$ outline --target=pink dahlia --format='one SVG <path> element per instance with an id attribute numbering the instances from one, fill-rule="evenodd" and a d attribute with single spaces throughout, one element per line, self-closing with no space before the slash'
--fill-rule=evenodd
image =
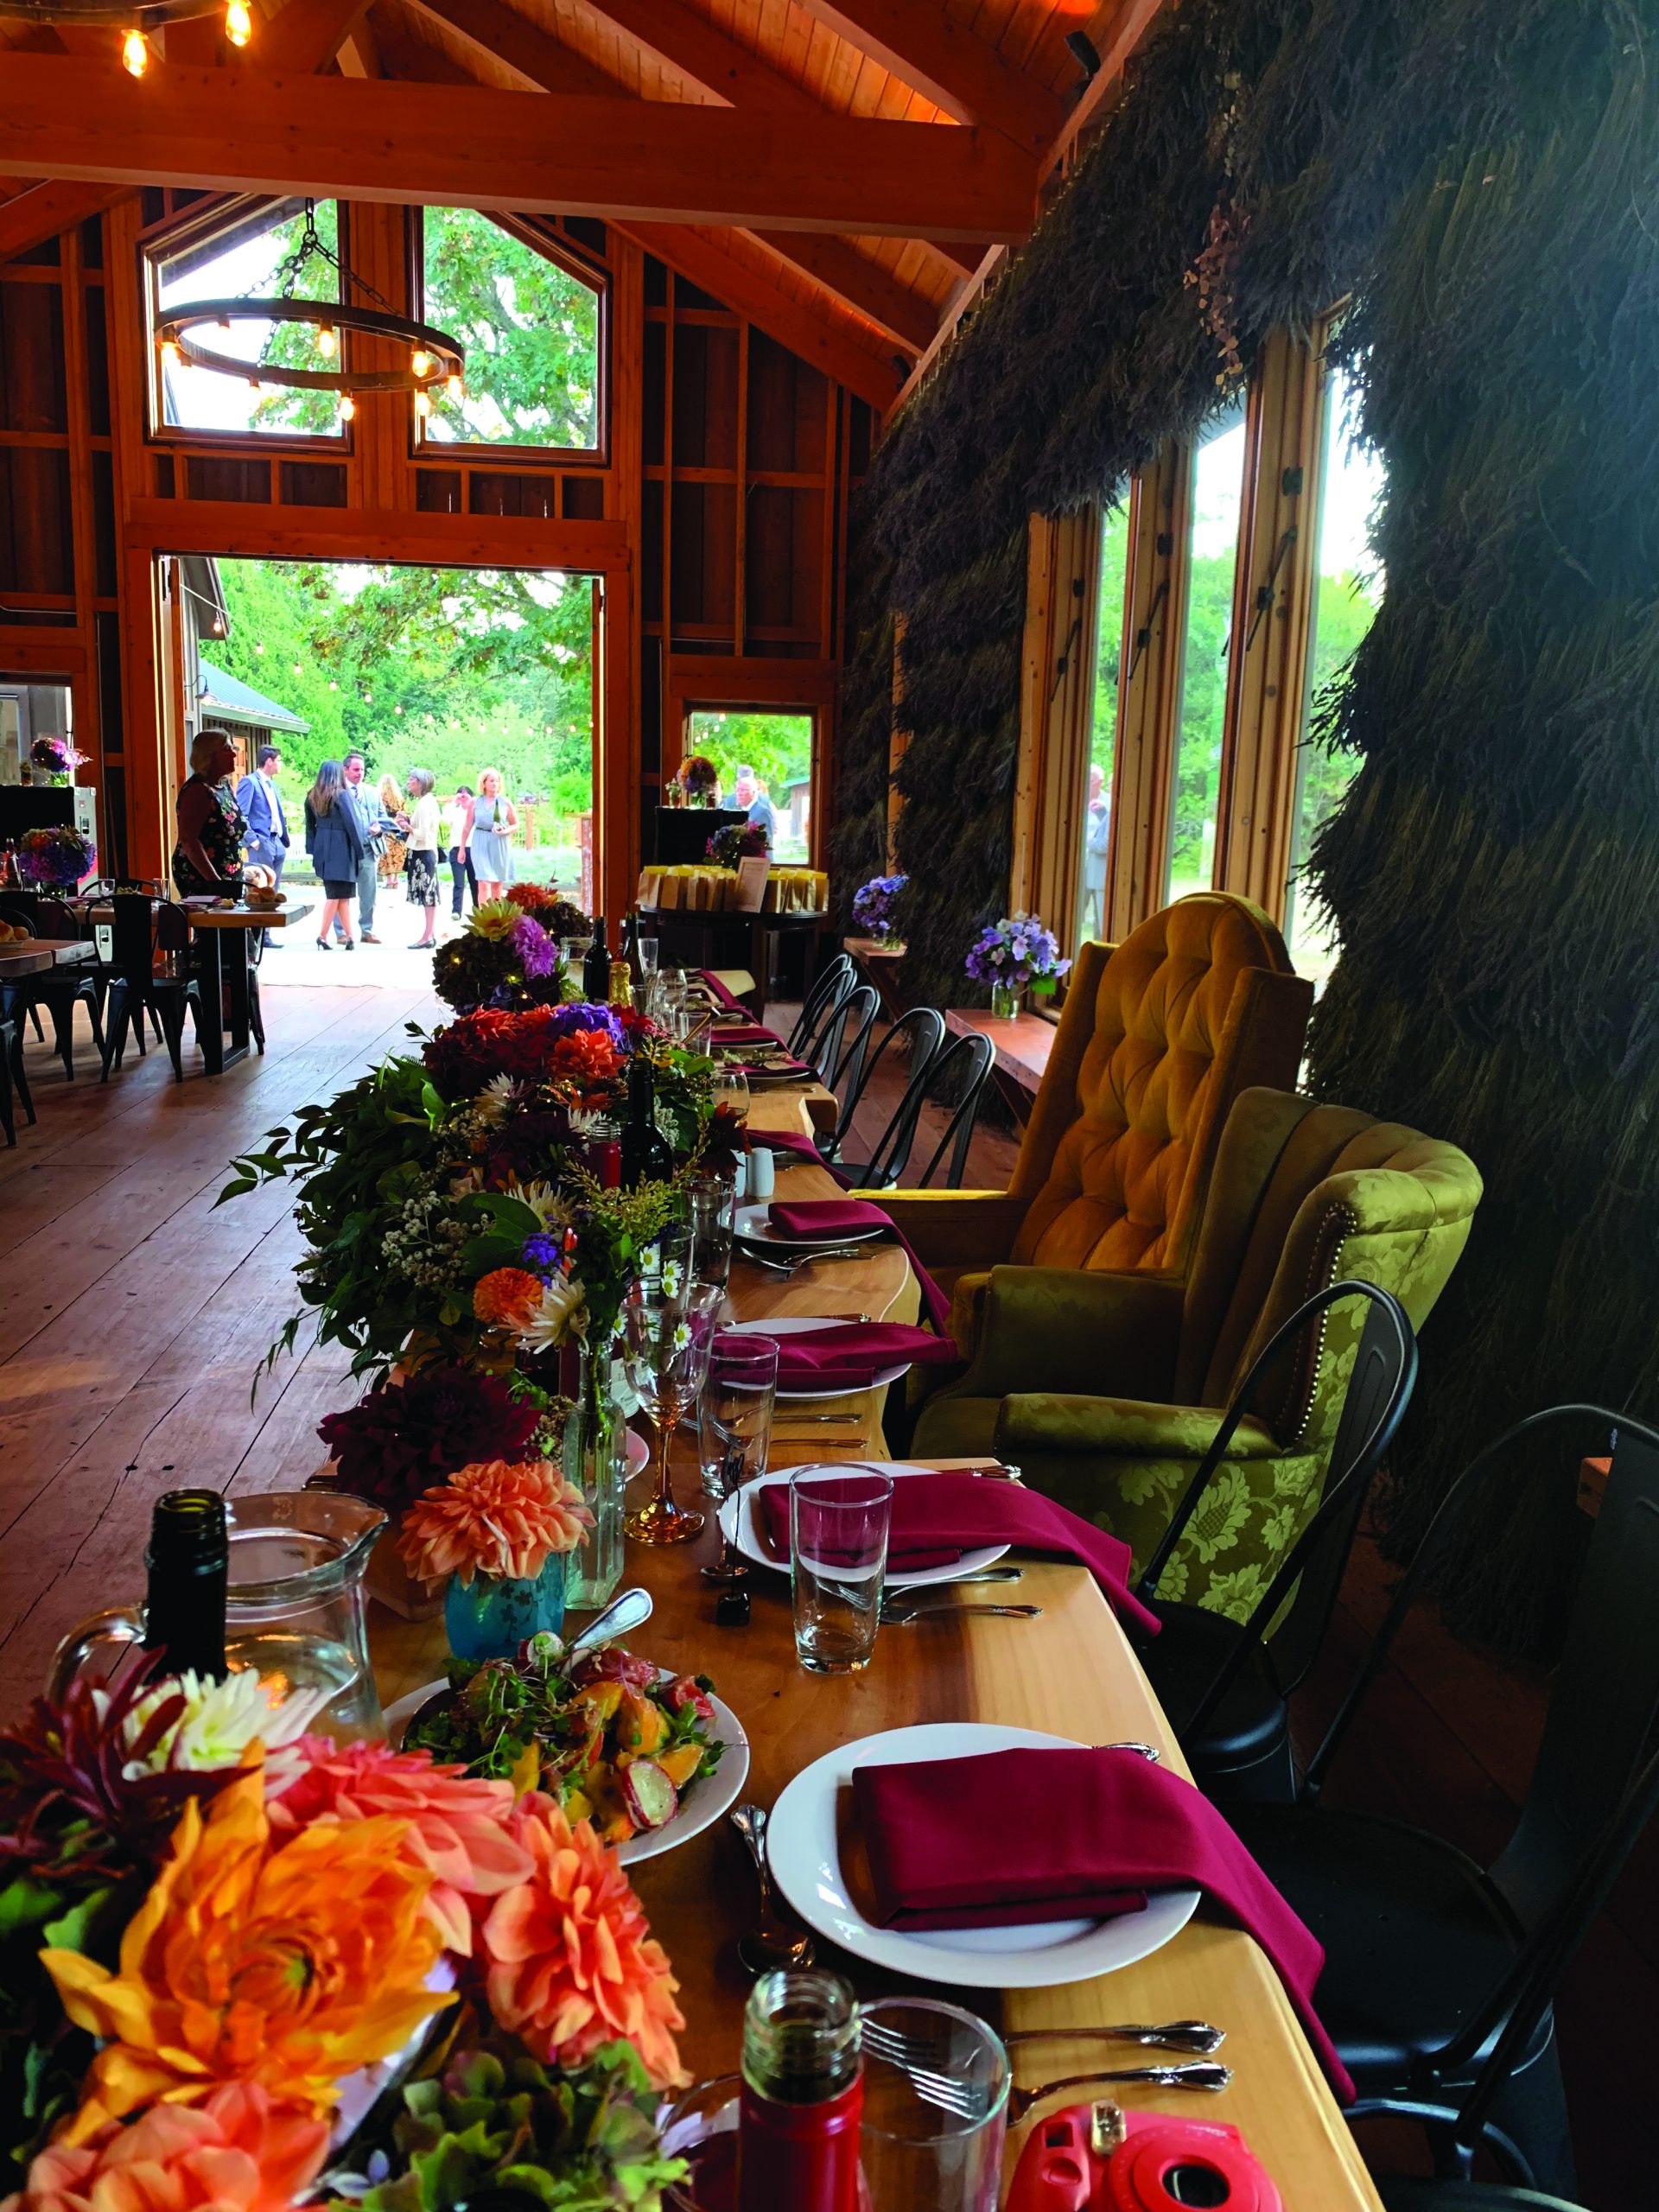
<path id="1" fill-rule="evenodd" d="M 493 1898 L 528 1878 L 532 1864 L 529 1853 L 507 1830 L 514 1796 L 510 1782 L 467 1777 L 462 1767 L 436 1764 L 426 1751 L 397 1751 L 383 1744 L 356 1742 L 339 1746 L 329 1738 L 308 1735 L 292 1748 L 303 1762 L 297 1775 L 270 1795 L 266 1809 L 275 1845 L 321 1820 L 349 1821 L 387 1815 L 406 1821 L 404 1850 L 414 1862 L 429 1870 L 434 1878 L 424 1905 L 450 1952 L 469 1955 L 473 1942 L 472 1900 Z"/>
<path id="2" fill-rule="evenodd" d="M 467 1586 L 479 1570 L 499 1578 L 527 1580 L 538 1577 L 550 1554 L 574 1550 L 594 1520 L 577 1491 L 545 1460 L 512 1464 L 496 1460 L 462 1467 L 444 1484 L 427 1491 L 405 1511 L 397 1549 L 416 1577 L 431 1585 L 454 1573 Z"/>
<path id="3" fill-rule="evenodd" d="M 672 1998 L 677 1984 L 613 1853 L 601 1846 L 587 1820 L 572 1824 L 553 1800 L 534 1791 L 518 1801 L 512 1832 L 531 1854 L 533 1869 L 526 1880 L 496 1898 L 480 1931 L 490 2008 L 495 2019 L 546 2063 L 580 2068 L 604 2044 L 620 2037 L 633 2043 L 655 2087 L 666 2088 L 683 2079 L 673 2034 L 686 2024 Z"/>
<path id="4" fill-rule="evenodd" d="M 326 2159 L 330 2123 L 272 2101 L 266 2088 L 238 2082 L 219 2088 L 199 2107 L 164 2102 L 152 2106 L 131 2125 L 116 2124 L 78 2148 L 54 2142 L 32 2160 L 24 2190 L 4 2199 L 0 2212 L 285 2212 L 319 2173 Z"/>

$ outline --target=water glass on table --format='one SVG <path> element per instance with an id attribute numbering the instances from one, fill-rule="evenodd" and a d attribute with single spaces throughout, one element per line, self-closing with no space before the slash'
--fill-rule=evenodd
<path id="1" fill-rule="evenodd" d="M 714 1338 L 708 1375 L 699 1401 L 700 1461 L 704 1494 L 716 1506 L 766 1471 L 780 1353 L 774 1338 L 723 1330 Z M 715 1583 L 735 1584 L 748 1577 L 734 1541 L 727 1539 L 718 1562 L 701 1567 L 702 1577 Z"/>
<path id="2" fill-rule="evenodd" d="M 728 1280 L 735 1224 L 736 1189 L 734 1178 L 710 1172 L 692 1176 L 684 1187 L 692 1239 L 692 1264 L 696 1281 L 723 1288 Z"/>
<path id="3" fill-rule="evenodd" d="M 864 2073 L 860 2158 L 870 2202 L 880 2210 L 903 2206 L 905 2212 L 995 2212 L 999 2199 L 1010 2082 L 1009 2059 L 1001 2039 L 984 2020 L 957 2006 L 930 1999 L 892 1997 L 861 2007 Z"/>
<path id="4" fill-rule="evenodd" d="M 810 1671 L 841 1675 L 868 1666 L 876 1642 L 889 1536 L 893 1478 L 877 1466 L 849 1464 L 802 1467 L 791 1479 L 791 1565 L 795 1641 L 798 1662 Z"/>
<path id="5" fill-rule="evenodd" d="M 639 958 L 646 995 L 658 970 L 659 950 L 659 940 L 657 935 L 642 935 L 636 939 Z"/>

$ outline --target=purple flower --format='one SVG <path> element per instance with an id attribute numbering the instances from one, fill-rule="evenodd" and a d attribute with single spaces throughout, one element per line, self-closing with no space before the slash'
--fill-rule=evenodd
<path id="1" fill-rule="evenodd" d="M 628 1050 L 626 1033 L 619 1017 L 610 1007 L 589 1002 L 576 1002 L 553 1008 L 550 1033 L 555 1039 L 578 1031 L 601 1031 L 609 1036 L 620 1052 Z"/>
<path id="2" fill-rule="evenodd" d="M 512 926 L 512 940 L 526 978 L 541 979 L 552 974 L 558 965 L 558 949 L 554 940 L 536 919 L 526 913 Z"/>
<path id="3" fill-rule="evenodd" d="M 522 1256 L 526 1268 L 538 1274 L 550 1281 L 563 1270 L 564 1237 L 562 1232 L 543 1232 L 527 1237 Z"/>

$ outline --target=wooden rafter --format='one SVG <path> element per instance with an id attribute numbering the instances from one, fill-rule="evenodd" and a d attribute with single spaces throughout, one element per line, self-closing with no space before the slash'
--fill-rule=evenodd
<path id="1" fill-rule="evenodd" d="M 532 86 L 552 93 L 618 97 L 623 89 L 595 65 L 568 48 L 501 0 L 410 0 L 419 11 L 451 28 L 480 53 L 505 62 Z"/>
<path id="2" fill-rule="evenodd" d="M 1034 78 L 1008 62 L 996 49 L 946 14 L 937 0 L 804 0 L 809 10 L 844 38 L 963 122 L 996 130 L 1032 152 L 1046 149 L 1064 122 L 1065 105 Z"/>
<path id="3" fill-rule="evenodd" d="M 751 233 L 786 260 L 798 266 L 874 324 L 912 355 L 926 348 L 937 331 L 938 316 L 931 304 L 840 238 L 815 233 L 779 232 L 766 229 Z"/>
<path id="4" fill-rule="evenodd" d="M 897 235 L 1024 236 L 1033 217 L 1035 166 L 1004 139 L 972 130 L 822 115 L 786 129 L 734 110 L 270 74 L 268 65 L 201 72 L 153 65 L 140 86 L 118 65 L 19 54 L 7 62 L 8 100 L 0 111 L 0 174 L 79 177 L 95 183 L 168 183 L 286 196 L 294 192 L 393 201 Z"/>
<path id="5" fill-rule="evenodd" d="M 118 204 L 130 194 L 132 179 L 110 179 L 90 185 L 47 180 L 0 210 L 0 264 L 33 249 L 50 238 Z M 288 0 L 263 42 L 263 65 L 304 75 L 321 68 L 333 59 L 367 5 L 367 0 Z M 5 63 L 8 86 L 18 56 Z"/>

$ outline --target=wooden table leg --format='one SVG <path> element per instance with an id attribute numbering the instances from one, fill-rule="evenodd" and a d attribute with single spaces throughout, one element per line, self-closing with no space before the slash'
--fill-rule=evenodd
<path id="1" fill-rule="evenodd" d="M 249 978 L 250 940 L 243 932 L 223 932 L 230 938 L 229 957 L 221 960 L 228 985 L 230 1048 L 225 1058 L 226 1064 L 245 1058 L 251 1046 L 251 992 Z"/>

